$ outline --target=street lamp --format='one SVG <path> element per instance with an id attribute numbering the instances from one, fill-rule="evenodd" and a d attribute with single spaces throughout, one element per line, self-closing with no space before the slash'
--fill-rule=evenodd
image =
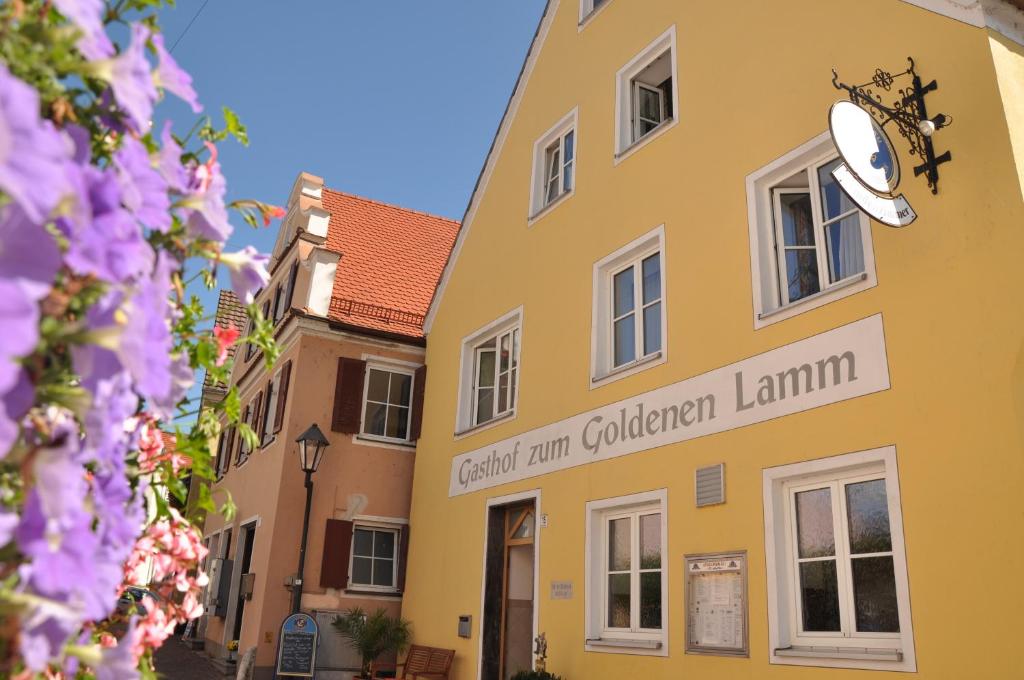
<path id="1" fill-rule="evenodd" d="M 321 461 L 323 452 L 330 443 L 315 423 L 295 440 L 299 445 L 299 460 L 301 468 L 305 475 L 306 498 L 297 576 L 293 584 L 293 593 L 292 612 L 296 613 L 300 611 L 305 556 L 313 486 L 312 475 L 317 469 Z"/>

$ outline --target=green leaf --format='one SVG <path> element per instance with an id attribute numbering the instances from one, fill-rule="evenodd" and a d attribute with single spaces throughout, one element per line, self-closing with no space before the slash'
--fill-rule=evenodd
<path id="1" fill-rule="evenodd" d="M 205 484 L 201 484 L 199 490 L 196 506 L 199 509 L 209 512 L 216 512 L 217 510 L 212 498 L 209 486 Z"/>
<path id="2" fill-rule="evenodd" d="M 224 492 L 227 496 L 225 501 L 220 508 L 220 514 L 223 515 L 225 522 L 229 523 L 232 522 L 237 511 L 237 507 L 234 503 L 230 492 L 225 489 Z"/>
<path id="3" fill-rule="evenodd" d="M 226 126 L 226 132 L 233 136 L 244 146 L 248 146 L 249 142 L 246 127 L 240 121 L 236 113 L 225 105 L 222 109 L 224 115 Z"/>

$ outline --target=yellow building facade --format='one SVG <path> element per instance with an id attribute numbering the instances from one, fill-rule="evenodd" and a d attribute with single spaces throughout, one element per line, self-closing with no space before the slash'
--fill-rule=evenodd
<path id="1" fill-rule="evenodd" d="M 926 678 L 1024 678 L 1021 651 L 1024 551 L 1020 504 L 1024 480 L 1024 309 L 1018 296 L 1024 282 L 1024 14 L 1016 3 L 877 0 L 786 3 L 552 0 L 546 8 L 428 316 L 424 421 L 414 476 L 408 580 L 402 608 L 419 643 L 457 650 L 453 679 L 503 680 L 533 664 L 533 637 L 545 634 L 548 669 L 568 680 L 615 678 L 875 678 L 882 672 L 912 672 Z M 938 87 L 922 95 L 933 123 L 937 178 L 913 171 L 926 160 L 889 121 L 867 163 L 891 183 L 869 200 L 912 206 L 916 221 L 893 229 L 858 209 L 853 185 L 838 183 L 853 154 L 836 155 L 846 132 L 829 128 L 830 106 L 850 95 L 836 83 L 864 84 L 887 106 L 904 101 L 914 74 Z M 853 173 L 862 202 L 871 178 Z"/>

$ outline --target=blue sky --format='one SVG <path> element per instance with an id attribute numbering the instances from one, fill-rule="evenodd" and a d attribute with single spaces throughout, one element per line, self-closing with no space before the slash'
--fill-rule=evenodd
<path id="1" fill-rule="evenodd" d="M 249 148 L 230 140 L 220 145 L 220 160 L 228 183 L 228 199 L 253 198 L 283 205 L 297 173 L 304 170 L 323 177 L 330 187 L 460 220 L 541 14 L 545 0 L 517 0 L 505 3 L 458 0 L 405 1 L 391 0 L 209 0 L 196 18 L 204 0 L 178 0 L 175 7 L 162 10 L 161 22 L 166 41 L 179 63 L 192 75 L 204 109 L 219 121 L 221 106 L 234 108 L 248 128 Z M 277 224 L 255 232 L 238 218 L 228 246 L 232 251 L 250 243 L 266 253 L 273 247 Z M 160 106 L 159 115 L 172 117 L 178 134 L 186 132 L 195 118 L 190 109 L 171 97 Z M 200 293 L 212 313 L 217 293 Z"/>

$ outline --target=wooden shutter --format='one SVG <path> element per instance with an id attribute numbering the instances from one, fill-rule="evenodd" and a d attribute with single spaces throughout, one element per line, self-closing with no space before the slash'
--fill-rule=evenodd
<path id="1" fill-rule="evenodd" d="M 279 374 L 278 396 L 274 418 L 273 433 L 276 434 L 282 429 L 283 425 L 285 406 L 288 393 L 288 387 L 292 362 L 289 360 L 282 368 Z"/>
<path id="2" fill-rule="evenodd" d="M 399 558 L 397 581 L 397 589 L 404 592 L 405 587 L 407 562 L 409 546 L 410 529 L 409 525 L 401 526 L 400 535 Z"/>
<path id="3" fill-rule="evenodd" d="M 348 573 L 353 531 L 353 522 L 343 520 L 327 519 L 326 524 L 320 578 L 320 586 L 326 588 L 345 588 L 348 584 Z"/>
<path id="4" fill-rule="evenodd" d="M 354 434 L 359 432 L 361 417 L 363 388 L 366 366 L 366 362 L 359 360 L 339 356 L 332 422 L 332 430 L 337 432 Z"/>
<path id="5" fill-rule="evenodd" d="M 225 454 L 221 464 L 222 468 L 218 471 L 222 476 L 229 467 L 233 451 L 235 440 L 235 427 L 233 426 L 227 430 L 227 443 L 225 449 Z"/>
<path id="6" fill-rule="evenodd" d="M 696 507 L 711 505 L 725 503 L 724 488 L 724 462 L 712 466 L 697 468 L 695 476 L 695 485 Z"/>
<path id="7" fill-rule="evenodd" d="M 410 440 L 415 441 L 420 438 L 422 426 L 423 408 L 423 400 L 425 387 L 426 373 L 426 365 L 416 368 L 414 379 L 413 396 L 410 433 Z"/>
<path id="8" fill-rule="evenodd" d="M 262 447 L 262 441 L 261 432 L 263 392 L 258 393 L 253 402 L 253 409 L 251 417 L 251 429 L 255 432 L 257 441 L 256 448 Z"/>
<path id="9" fill-rule="evenodd" d="M 240 463 L 245 452 L 246 440 L 239 432 L 238 441 L 238 446 L 236 456 L 236 464 Z M 246 406 L 240 423 L 250 424 L 252 408 L 252 400 Z"/>

